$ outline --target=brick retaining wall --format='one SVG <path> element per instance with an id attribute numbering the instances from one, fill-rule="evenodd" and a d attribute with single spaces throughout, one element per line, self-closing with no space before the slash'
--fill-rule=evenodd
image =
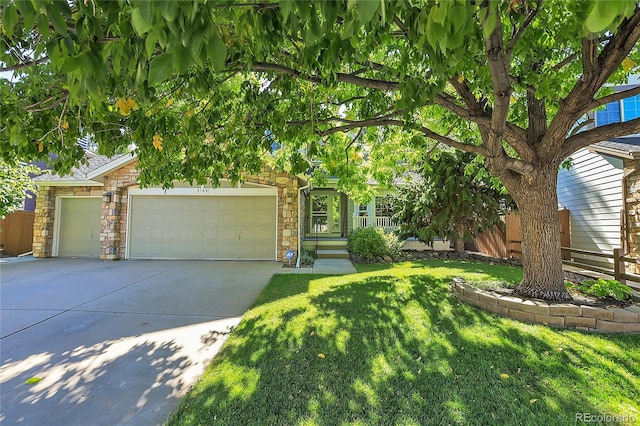
<path id="1" fill-rule="evenodd" d="M 534 323 L 539 323 L 556 327 L 568 328 L 585 331 L 595 331 L 609 333 L 640 333 L 640 306 L 635 305 L 624 308 L 607 308 L 567 303 L 558 303 L 535 300 L 524 299 L 514 296 L 504 295 L 491 291 L 481 290 L 467 284 L 460 278 L 455 278 L 452 284 L 452 289 L 460 301 L 500 315 L 519 320 Z"/>

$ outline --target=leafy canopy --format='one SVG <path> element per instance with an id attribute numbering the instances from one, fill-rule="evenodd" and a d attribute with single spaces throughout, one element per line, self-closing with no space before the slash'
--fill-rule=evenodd
<path id="1" fill-rule="evenodd" d="M 19 164 L 10 164 L 0 159 L 0 219 L 19 209 L 23 206 L 25 198 L 31 198 L 30 192 L 34 192 L 38 189 L 30 176 L 36 175 L 41 172 L 36 166 Z"/>
<path id="2" fill-rule="evenodd" d="M 0 155 L 6 159 L 47 159 L 55 153 L 55 169 L 64 173 L 84 155 L 75 141 L 81 135 L 92 134 L 104 154 L 115 154 L 133 143 L 140 162 L 142 183 L 217 180 L 226 173 L 238 179 L 243 170 L 257 171 L 271 150 L 268 129 L 282 147 L 270 161 L 296 173 L 309 169 L 307 158 L 327 159 L 324 172 L 347 178 L 345 189 L 362 187 L 366 176 L 377 172 L 379 180 L 387 180 L 407 147 L 431 148 L 435 141 L 485 156 L 493 173 L 508 181 L 530 173 L 543 161 L 558 162 L 571 152 L 603 135 L 584 135 L 561 146 L 575 120 L 603 102 L 603 84 L 622 82 L 638 68 L 637 27 L 639 11 L 636 1 L 421 1 L 239 1 L 148 2 L 143 0 L 73 1 L 4 1 L 1 12 L 2 69 L 15 72 L 19 80 L 0 80 Z M 358 128 L 363 145 L 388 148 L 371 163 L 358 156 L 358 147 L 351 143 Z M 629 133 L 640 127 L 638 123 L 608 128 L 609 134 Z"/>

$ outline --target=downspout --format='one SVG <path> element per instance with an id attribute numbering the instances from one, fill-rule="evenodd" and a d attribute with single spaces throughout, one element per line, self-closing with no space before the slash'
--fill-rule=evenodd
<path id="1" fill-rule="evenodd" d="M 302 236 L 302 228 L 301 209 L 301 197 L 302 191 L 306 190 L 306 189 L 310 188 L 311 184 L 310 181 L 307 185 L 299 188 L 297 203 L 298 201 L 298 256 L 297 256 L 295 272 L 299 272 L 300 265 L 301 261 L 301 254 L 302 248 L 301 244 Z"/>

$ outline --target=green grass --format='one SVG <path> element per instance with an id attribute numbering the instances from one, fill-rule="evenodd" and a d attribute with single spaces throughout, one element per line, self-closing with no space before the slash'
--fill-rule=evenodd
<path id="1" fill-rule="evenodd" d="M 388 265 L 358 265 L 359 274 L 343 276 L 302 275 L 275 275 L 236 329 L 208 369 L 171 418 L 170 425 L 383 425 L 474 424 L 563 425 L 575 423 L 575 413 L 605 414 L 635 416 L 635 424 L 640 424 L 640 336 L 588 334 L 520 323 L 459 303 L 449 290 L 450 278 L 460 275 L 469 281 L 519 281 L 522 269 L 469 262 L 436 260 Z"/>

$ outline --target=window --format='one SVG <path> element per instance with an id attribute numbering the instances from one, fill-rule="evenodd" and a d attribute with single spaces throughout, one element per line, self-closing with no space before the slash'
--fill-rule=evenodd
<path id="1" fill-rule="evenodd" d="M 604 109 L 595 111 L 596 126 L 600 126 L 623 121 L 629 121 L 634 119 L 640 117 L 640 95 L 636 95 L 622 100 L 609 103 L 605 105 Z"/>
<path id="2" fill-rule="evenodd" d="M 602 126 L 608 124 L 619 122 L 621 121 L 620 106 L 619 102 L 615 101 L 607 104 L 604 109 L 595 112 L 596 118 L 596 126 Z"/>
<path id="3" fill-rule="evenodd" d="M 368 204 L 359 204 L 357 207 L 357 215 L 360 217 L 364 217 L 368 216 Z"/>
<path id="4" fill-rule="evenodd" d="M 375 217 L 390 217 L 393 215 L 393 211 L 390 197 L 385 196 L 375 197 Z"/>
<path id="5" fill-rule="evenodd" d="M 640 117 L 640 94 L 629 98 L 622 99 L 623 109 L 624 121 L 629 121 L 636 118 Z"/>

